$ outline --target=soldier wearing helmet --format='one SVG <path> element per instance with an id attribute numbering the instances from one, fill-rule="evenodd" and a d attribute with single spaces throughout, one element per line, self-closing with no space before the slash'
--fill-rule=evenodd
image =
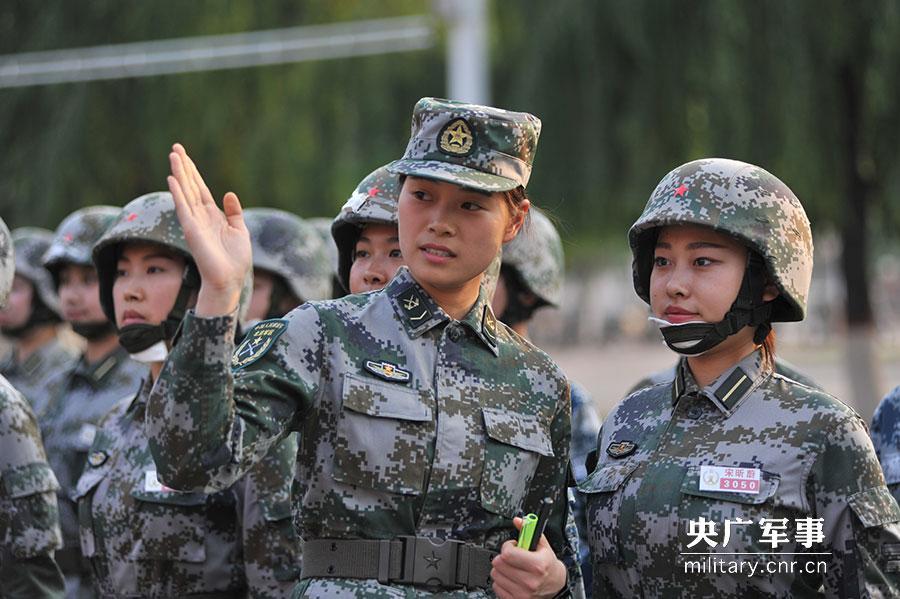
<path id="1" fill-rule="evenodd" d="M 244 212 L 246 225 L 250 233 L 253 253 L 253 267 L 254 289 L 247 315 L 248 324 L 252 325 L 261 320 L 280 317 L 294 308 L 307 301 L 328 299 L 331 293 L 331 265 L 321 237 L 312 225 L 295 215 L 281 210 L 266 208 L 251 208 Z"/>
<path id="2" fill-rule="evenodd" d="M 63 345 L 58 337 L 62 321 L 58 299 L 50 273 L 43 268 L 42 259 L 54 236 L 51 231 L 33 227 L 23 227 L 12 231 L 12 238 L 15 249 L 15 276 L 7 305 L 0 313 L 0 332 L 14 341 L 14 349 L 6 358 L 0 361 L 0 371 L 32 404 L 35 413 L 40 419 L 50 399 L 59 391 L 47 378 L 70 368 L 75 358 L 75 351 Z"/>
<path id="3" fill-rule="evenodd" d="M 338 277 L 346 293 L 358 293 L 382 289 L 404 263 L 399 244 L 397 220 L 397 203 L 400 191 L 400 178 L 385 167 L 380 167 L 365 177 L 359 184 L 333 221 L 331 232 L 338 251 Z"/>
<path id="4" fill-rule="evenodd" d="M 298 547 L 290 526 L 288 501 L 292 470 L 274 472 L 259 468 L 251 484 L 246 476 L 230 485 L 211 485 L 201 492 L 187 493 L 167 487 L 159 481 L 144 428 L 149 393 L 174 342 L 176 328 L 185 312 L 194 305 L 200 277 L 168 193 L 151 193 L 131 201 L 92 249 L 99 280 L 101 303 L 108 317 L 115 322 L 120 340 L 130 353 L 149 365 L 150 374 L 137 393 L 122 398 L 100 423 L 74 494 L 77 500 L 82 554 L 90 561 L 97 590 L 104 597 L 156 596 L 160 597 L 205 596 L 284 596 L 293 583 L 296 555 L 289 554 L 286 545 L 271 544 L 272 537 L 279 534 Z M 248 276 L 242 287 L 240 307 L 245 309 L 252 287 Z M 249 485 L 265 485 L 264 493 L 247 502 Z"/>
<path id="5" fill-rule="evenodd" d="M 503 245 L 492 305 L 498 319 L 524 338 L 529 339 L 529 326 L 536 311 L 543 307 L 559 307 L 563 295 L 564 257 L 562 242 L 556 228 L 548 217 L 538 209 L 532 207 L 519 234 L 511 241 Z M 584 462 L 588 453 L 595 447 L 600 421 L 592 399 L 586 389 L 575 381 L 570 380 L 572 419 L 571 460 L 576 482 L 585 478 Z M 576 496 L 570 499 L 574 502 L 574 516 L 580 540 L 579 555 L 587 587 L 589 583 L 590 566 L 583 497 Z"/>
<path id="6" fill-rule="evenodd" d="M 65 590 L 63 577 L 53 557 L 53 552 L 61 547 L 62 541 L 59 527 L 56 497 L 57 482 L 47 462 L 36 420 L 29 404 L 4 377 L 0 374 L 0 479 L 3 483 L 0 487 L 0 593 L 4 596 L 46 598 L 62 597 Z M 0 218 L 0 308 L 5 306 L 13 285 L 15 267 L 13 241 L 5 224 Z"/>
<path id="7" fill-rule="evenodd" d="M 338 264 L 339 260 L 337 248 L 331 234 L 332 219 L 327 217 L 314 217 L 307 219 L 307 222 L 313 226 L 323 242 L 323 249 L 326 253 L 331 272 L 331 291 L 330 298 L 339 298 L 347 294 L 338 278 Z"/>
<path id="8" fill-rule="evenodd" d="M 41 428 L 49 461 L 60 483 L 59 502 L 64 548 L 56 553 L 56 558 L 66 576 L 70 596 L 93 596 L 90 572 L 82 558 L 79 542 L 76 506 L 71 497 L 86 461 L 100 420 L 124 397 L 134 395 L 148 374 L 147 366 L 131 359 L 125 349 L 119 344 L 115 326 L 104 313 L 100 304 L 99 283 L 91 255 L 93 246 L 119 215 L 121 208 L 109 206 L 92 206 L 75 211 L 60 224 L 43 258 L 44 267 L 50 272 L 59 299 L 60 311 L 75 333 L 84 338 L 86 347 L 72 368 L 59 373 L 53 386 L 59 389 L 49 403 L 41 419 Z"/>
<path id="9" fill-rule="evenodd" d="M 774 372 L 772 322 L 801 320 L 805 316 L 813 259 L 810 224 L 799 201 L 786 185 L 762 168 L 734 160 L 704 159 L 681 165 L 663 178 L 628 235 L 634 258 L 634 288 L 647 303 L 667 345 L 681 356 L 674 378 L 629 394 L 608 416 L 601 430 L 590 474 L 578 487 L 587 495 L 594 595 L 611 597 L 662 596 L 676 586 L 682 594 L 699 597 L 794 596 L 898 596 L 897 559 L 892 550 L 900 541 L 900 510 L 888 490 L 860 415 L 834 397 Z M 788 565 L 752 574 L 745 554 L 761 554 L 755 566 L 774 560 Z M 725 566 L 703 575 L 698 566 L 724 560 Z"/>

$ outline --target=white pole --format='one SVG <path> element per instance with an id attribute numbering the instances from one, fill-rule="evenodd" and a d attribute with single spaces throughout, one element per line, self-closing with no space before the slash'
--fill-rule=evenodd
<path id="1" fill-rule="evenodd" d="M 488 13 L 486 0 L 436 0 L 435 5 L 438 13 L 443 16 L 447 25 L 447 86 L 449 98 L 473 103 L 490 104 L 488 29 Z"/>

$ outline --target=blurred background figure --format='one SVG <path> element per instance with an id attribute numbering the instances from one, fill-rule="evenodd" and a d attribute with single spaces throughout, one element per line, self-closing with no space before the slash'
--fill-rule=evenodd
<path id="1" fill-rule="evenodd" d="M 56 553 L 56 558 L 66 577 L 67 595 L 71 597 L 94 597 L 89 564 L 82 557 L 79 542 L 76 504 L 71 498 L 84 467 L 100 421 L 121 398 L 135 395 L 143 380 L 150 376 L 147 366 L 134 361 L 119 343 L 116 326 L 104 314 L 100 301 L 98 276 L 91 257 L 92 247 L 120 214 L 121 208 L 109 206 L 92 206 L 75 211 L 60 224 L 43 258 L 44 267 L 50 272 L 59 298 L 61 315 L 77 335 L 84 339 L 84 349 L 71 368 L 52 375 L 56 395 L 51 397 L 40 422 L 49 462 L 60 483 L 58 498 L 64 547 Z"/>
<path id="2" fill-rule="evenodd" d="M 397 206 L 401 186 L 400 177 L 383 166 L 366 176 L 359 184 L 333 221 L 331 232 L 338 254 L 338 279 L 346 293 L 359 293 L 381 289 L 389 282 L 404 263 L 399 244 Z"/>
<path id="3" fill-rule="evenodd" d="M 58 391 L 59 379 L 55 385 L 51 381 L 59 372 L 69 369 L 75 357 L 74 350 L 62 344 L 59 338 L 62 321 L 58 298 L 50 273 L 43 268 L 42 259 L 53 238 L 52 231 L 33 227 L 23 227 L 13 231 L 12 236 L 15 252 L 15 277 L 6 307 L 0 311 L 0 332 L 13 341 L 12 349 L 0 363 L 0 372 L 29 400 L 36 415 L 40 418 L 50 400 Z"/>
<path id="4" fill-rule="evenodd" d="M 53 552 L 61 547 L 62 540 L 59 528 L 56 498 L 57 482 L 47 462 L 34 414 L 25 399 L 0 374 L 0 480 L 4 481 L 0 488 L 0 594 L 5 597 L 40 598 L 59 598 L 63 596 L 64 586 L 63 576 L 54 560 Z M 4 221 L 0 217 L 0 309 L 5 306 L 13 285 L 15 265 L 12 239 Z"/>
<path id="5" fill-rule="evenodd" d="M 346 294 L 338 276 L 338 252 L 331 233 L 331 229 L 333 220 L 328 217 L 314 217 L 307 220 L 316 230 L 323 242 L 323 250 L 325 251 L 331 271 L 331 299 L 339 298 Z"/>

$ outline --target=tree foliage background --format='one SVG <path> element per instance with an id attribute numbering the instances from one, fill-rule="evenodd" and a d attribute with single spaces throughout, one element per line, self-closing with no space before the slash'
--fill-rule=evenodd
<path id="1" fill-rule="evenodd" d="M 545 123 L 530 194 L 558 217 L 575 261 L 607 248 L 625 251 L 624 234 L 660 177 L 677 164 L 706 155 L 728 156 L 760 164 L 784 179 L 804 202 L 816 228 L 837 227 L 860 249 L 846 258 L 865 271 L 867 243 L 895 243 L 900 219 L 898 152 L 900 124 L 900 4 L 887 0 L 852 3 L 839 0 L 756 1 L 724 0 L 494 0 L 491 6 L 491 66 L 494 104 L 537 113 Z M 446 95 L 444 51 L 440 40 L 432 50 L 391 55 L 113 81 L 0 90 L 0 213 L 9 224 L 53 227 L 74 208 L 97 203 L 122 204 L 147 191 L 164 188 L 168 146 L 177 139 L 187 144 L 217 194 L 234 189 L 246 204 L 282 207 L 304 216 L 333 216 L 358 181 L 370 170 L 401 155 L 407 140 L 411 107 L 421 95 Z M 432 12 L 430 3 L 407 0 L 352 0 L 180 1 L 46 0 L 39 2 L 6 0 L 0 7 L 0 54 L 265 29 Z"/>

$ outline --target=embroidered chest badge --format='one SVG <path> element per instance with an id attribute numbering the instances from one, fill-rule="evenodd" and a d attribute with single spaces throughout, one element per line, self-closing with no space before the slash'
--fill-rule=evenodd
<path id="1" fill-rule="evenodd" d="M 232 357 L 232 369 L 236 370 L 247 366 L 255 362 L 268 352 L 277 340 L 287 329 L 287 319 L 271 319 L 259 322 L 247 333 L 243 341 L 235 350 Z"/>
<path id="2" fill-rule="evenodd" d="M 606 450 L 607 454 L 613 458 L 619 459 L 632 454 L 636 450 L 637 444 L 631 441 L 625 440 L 623 441 L 614 441 L 609 444 Z"/>
<path id="3" fill-rule="evenodd" d="M 398 366 L 385 361 L 377 362 L 368 359 L 365 363 L 365 369 L 369 372 L 384 380 L 391 382 L 397 382 L 404 383 L 409 382 L 411 376 L 410 372 L 402 369 Z"/>

